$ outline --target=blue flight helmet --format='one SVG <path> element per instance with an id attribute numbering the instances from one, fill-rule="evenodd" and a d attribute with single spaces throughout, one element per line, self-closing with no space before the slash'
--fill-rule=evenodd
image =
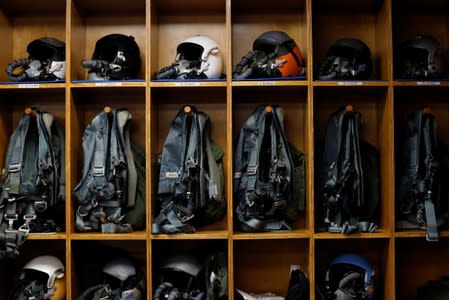
<path id="1" fill-rule="evenodd" d="M 374 270 L 370 263 L 362 256 L 357 254 L 349 253 L 336 257 L 330 264 L 326 273 L 326 286 L 328 299 L 341 300 L 352 300 L 356 299 L 365 300 L 372 300 L 374 295 Z"/>

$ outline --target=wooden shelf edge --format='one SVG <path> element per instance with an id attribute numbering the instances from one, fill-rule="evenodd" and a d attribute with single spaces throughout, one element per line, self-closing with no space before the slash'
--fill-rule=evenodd
<path id="1" fill-rule="evenodd" d="M 65 233 L 30 233 L 27 238 L 29 240 L 63 240 L 67 239 L 67 234 Z"/>
<path id="2" fill-rule="evenodd" d="M 151 234 L 150 237 L 153 240 L 195 240 L 222 239 L 228 239 L 229 236 L 228 231 L 224 230 L 220 230 L 214 231 L 210 230 L 212 231 L 201 231 L 194 233 L 190 234 L 188 233 L 166 234 Z"/>
<path id="3" fill-rule="evenodd" d="M 345 81 L 341 80 L 343 81 L 313 81 L 311 86 L 322 87 L 366 87 L 364 86 L 373 87 L 388 87 L 389 83 L 388 81 Z"/>
<path id="4" fill-rule="evenodd" d="M 393 86 L 398 87 L 407 87 L 411 86 L 424 87 L 449 87 L 449 81 L 445 80 L 437 81 L 433 81 L 435 80 L 429 81 L 424 80 L 420 81 L 393 81 Z"/>
<path id="5" fill-rule="evenodd" d="M 0 90 L 7 90 L 18 89 L 22 90 L 23 89 L 27 90 L 32 89 L 63 89 L 66 87 L 66 83 L 42 83 L 37 82 L 33 83 L 14 83 L 0 84 Z"/>
<path id="6" fill-rule="evenodd" d="M 293 230 L 295 231 L 287 232 L 271 232 L 255 233 L 251 233 L 237 232 L 232 235 L 233 240 L 251 240 L 274 239 L 307 239 L 311 237 L 310 231 L 306 230 Z"/>
<path id="7" fill-rule="evenodd" d="M 395 238 L 424 238 L 425 240 L 426 235 L 426 231 L 422 230 L 411 230 L 409 231 L 396 231 L 394 234 Z M 439 237 L 444 238 L 445 238 L 449 237 L 449 230 L 443 230 L 438 233 Z"/>
<path id="8" fill-rule="evenodd" d="M 137 232 L 125 233 L 114 233 L 110 234 L 106 233 L 91 232 L 87 233 L 78 233 L 78 232 L 70 234 L 70 239 L 73 240 L 146 240 L 147 238 L 147 233 L 144 231 L 135 231 Z"/>
<path id="9" fill-rule="evenodd" d="M 169 87 L 172 88 L 193 87 L 226 87 L 227 85 L 226 81 L 202 81 L 204 82 L 198 81 L 185 81 L 179 80 L 181 81 L 151 81 L 150 83 L 150 87 L 157 88 L 165 88 Z"/>
<path id="10" fill-rule="evenodd" d="M 305 87 L 309 85 L 308 81 L 306 80 L 290 80 L 292 81 L 286 80 L 250 80 L 246 81 L 242 80 L 243 81 L 232 81 L 231 85 L 234 87 L 248 87 L 269 86 L 300 86 Z"/>
<path id="11" fill-rule="evenodd" d="M 71 82 L 70 85 L 71 88 L 119 88 L 124 87 L 141 88 L 145 88 L 147 84 L 145 81 L 139 82 L 114 81 L 106 82 L 108 81 L 106 81 L 103 81 L 99 82 Z"/>
<path id="12" fill-rule="evenodd" d="M 314 233 L 313 236 L 314 239 L 363 239 L 390 238 L 393 236 L 391 232 L 383 230 L 381 230 L 371 233 L 366 233 L 342 234 L 338 234 L 326 232 Z"/>

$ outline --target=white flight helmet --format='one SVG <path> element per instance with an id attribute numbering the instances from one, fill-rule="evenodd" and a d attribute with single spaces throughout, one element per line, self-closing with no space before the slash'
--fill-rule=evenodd
<path id="1" fill-rule="evenodd" d="M 118 258 L 110 261 L 103 267 L 102 272 L 118 282 L 121 293 L 120 298 L 122 300 L 139 300 L 143 299 L 143 291 L 145 283 L 143 277 L 141 279 L 133 263 L 129 259 L 125 258 Z M 113 282 L 107 282 L 110 284 Z M 112 288 L 115 289 L 114 285 Z"/>
<path id="2" fill-rule="evenodd" d="M 172 65 L 161 69 L 157 75 L 157 79 L 217 79 L 221 77 L 223 69 L 223 61 L 222 54 L 215 40 L 205 35 L 195 35 L 181 42 L 177 47 L 177 53 L 174 61 Z"/>
<path id="3" fill-rule="evenodd" d="M 34 285 L 28 284 L 29 282 L 37 282 L 34 284 L 43 286 L 43 290 L 41 295 L 46 299 L 55 300 L 61 300 L 65 299 L 66 291 L 65 292 L 66 287 L 64 275 L 65 268 L 61 261 L 57 257 L 51 256 L 38 256 L 27 263 L 23 268 L 20 277 L 20 281 L 27 284 L 22 285 L 26 288 L 30 286 L 36 286 Z M 24 289 L 19 289 L 19 292 L 23 295 L 27 295 L 31 300 L 34 295 L 32 295 L 33 291 L 28 291 Z"/>

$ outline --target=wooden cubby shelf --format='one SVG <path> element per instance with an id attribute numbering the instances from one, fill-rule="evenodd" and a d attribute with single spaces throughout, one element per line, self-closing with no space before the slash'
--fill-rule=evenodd
<path id="1" fill-rule="evenodd" d="M 0 50 L 0 164 L 2 169 L 8 140 L 25 108 L 34 106 L 52 113 L 64 129 L 66 137 L 66 199 L 62 230 L 54 234 L 31 234 L 20 250 L 21 254 L 16 260 L 0 260 L 0 274 L 0 299 L 6 299 L 23 265 L 35 256 L 46 254 L 58 256 L 66 265 L 67 299 L 74 300 L 88 287 L 87 274 L 97 277 L 101 263 L 113 253 L 124 253 L 136 262 L 146 278 L 147 299 L 151 299 L 160 279 L 160 267 L 165 259 L 176 254 L 205 256 L 208 251 L 223 251 L 228 257 L 228 281 L 229 299 L 234 299 L 234 288 L 253 293 L 272 292 L 286 297 L 291 265 L 297 265 L 308 274 L 310 282 L 310 300 L 318 300 L 314 286 L 322 280 L 325 267 L 337 255 L 349 252 L 359 253 L 368 258 L 375 269 L 378 300 L 410 300 L 416 298 L 416 289 L 427 281 L 448 274 L 449 229 L 440 230 L 440 242 L 427 243 L 425 230 L 397 230 L 396 186 L 400 175 L 401 143 L 405 123 L 410 112 L 428 106 L 437 119 L 439 142 L 449 146 L 449 67 L 441 78 L 409 80 L 397 78 L 394 67 L 398 48 L 402 40 L 419 35 L 433 35 L 439 42 L 445 57 L 449 58 L 449 0 L 286 0 L 282 1 L 260 0 L 40 0 L 0 0 L 0 35 L 3 45 Z M 242 124 L 259 105 L 278 105 L 285 110 L 285 136 L 306 158 L 306 209 L 291 226 L 291 232 L 241 232 L 234 220 L 236 216 L 233 192 L 233 161 L 235 142 Z M 106 106 L 129 109 L 132 115 L 131 138 L 146 150 L 146 228 L 131 233 L 107 234 L 96 232 L 78 232 L 74 225 L 77 204 L 71 193 L 82 176 L 82 139 L 85 126 Z M 158 157 L 161 152 L 172 121 L 183 104 L 193 105 L 210 116 L 212 138 L 224 151 L 225 194 L 227 213 L 223 219 L 213 224 L 198 228 L 194 234 L 157 234 L 152 232 L 152 220 L 157 214 Z M 361 113 L 360 137 L 378 149 L 380 161 L 380 208 L 378 228 L 375 232 L 344 235 L 322 232 L 318 209 L 319 187 L 316 178 L 321 147 L 329 115 L 343 105 L 348 104 Z M 270 30 L 285 31 L 299 46 L 305 65 L 305 73 L 303 77 L 232 80 L 233 67 L 252 49 L 254 39 Z M 81 66 L 82 59 L 91 59 L 97 39 L 112 33 L 132 35 L 140 48 L 141 69 L 136 79 L 121 81 L 88 81 L 88 71 Z M 196 34 L 208 35 L 218 43 L 223 60 L 223 75 L 220 79 L 200 80 L 156 80 L 156 72 L 174 62 L 178 43 Z M 54 37 L 66 43 L 66 79 L 62 82 L 10 82 L 4 71 L 11 60 L 29 57 L 25 47 L 33 40 L 45 36 Z M 317 79 L 317 68 L 334 41 L 346 37 L 359 38 L 369 46 L 373 65 L 372 73 L 367 80 L 346 80 L 322 81 Z M 83 262 L 93 261 L 88 271 Z"/>

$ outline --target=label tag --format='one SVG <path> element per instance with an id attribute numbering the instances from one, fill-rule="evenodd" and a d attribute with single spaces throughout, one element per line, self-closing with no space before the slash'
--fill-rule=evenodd
<path id="1" fill-rule="evenodd" d="M 213 184 L 209 185 L 209 195 L 215 197 L 217 194 L 218 196 L 218 189 L 216 184 Z"/>
<path id="2" fill-rule="evenodd" d="M 166 172 L 165 175 L 166 178 L 170 178 L 177 179 L 178 177 L 178 173 L 176 172 Z"/>
<path id="3" fill-rule="evenodd" d="M 122 82 L 97 82 L 99 83 L 95 83 L 95 86 L 103 87 L 114 86 L 122 86 Z"/>
<path id="4" fill-rule="evenodd" d="M 257 81 L 257 85 L 260 86 L 273 86 L 277 84 L 276 81 Z"/>
<path id="5" fill-rule="evenodd" d="M 175 86 L 199 86 L 202 84 L 199 82 L 177 82 L 176 81 Z"/>
<path id="6" fill-rule="evenodd" d="M 417 85 L 421 85 L 436 86 L 441 85 L 441 82 L 437 81 L 419 81 L 418 80 Z"/>
<path id="7" fill-rule="evenodd" d="M 363 84 L 363 82 L 361 81 L 340 81 L 336 84 L 338 84 L 338 86 L 362 86 Z"/>
<path id="8" fill-rule="evenodd" d="M 234 172 L 234 178 L 237 179 L 241 178 L 242 176 L 242 172 Z"/>
<path id="9" fill-rule="evenodd" d="M 20 84 L 18 85 L 20 89 L 27 88 L 40 88 L 40 84 Z"/>

